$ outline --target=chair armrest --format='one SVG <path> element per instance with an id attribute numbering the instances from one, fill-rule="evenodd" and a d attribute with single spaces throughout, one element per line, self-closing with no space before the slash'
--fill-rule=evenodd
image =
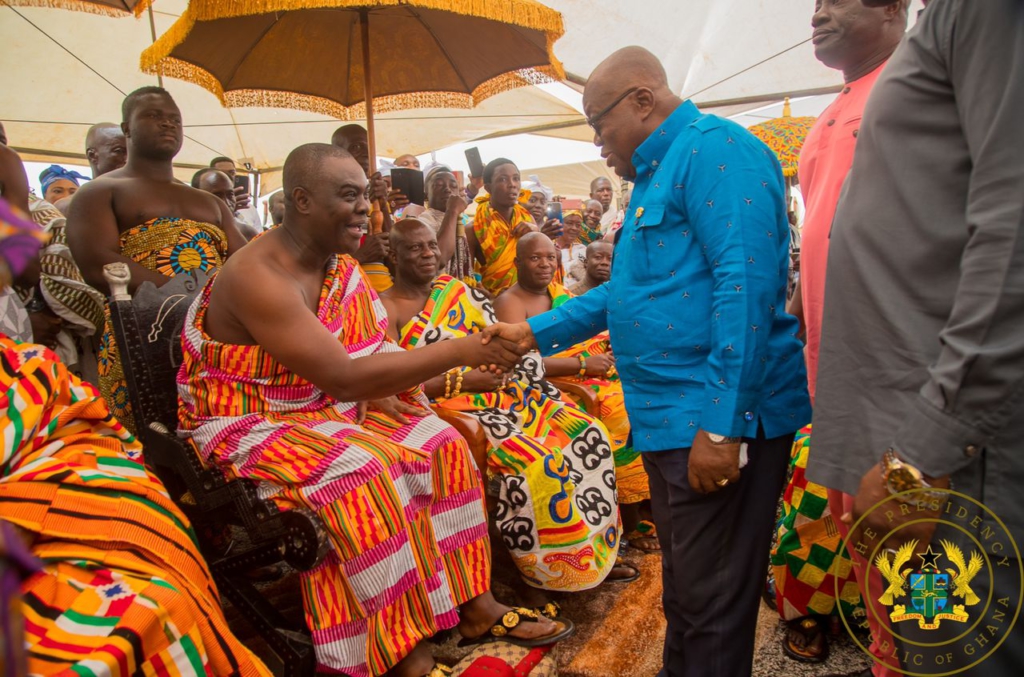
<path id="1" fill-rule="evenodd" d="M 486 475 L 487 461 L 487 455 L 490 447 L 490 443 L 483 428 L 477 419 L 466 413 L 444 408 L 433 404 L 432 409 L 439 418 L 450 425 L 466 439 L 471 453 L 481 473 Z"/>
<path id="2" fill-rule="evenodd" d="M 585 411 L 592 416 L 598 416 L 600 413 L 600 405 L 597 394 L 593 389 L 564 377 L 556 377 L 548 379 L 550 383 L 569 396 Z"/>

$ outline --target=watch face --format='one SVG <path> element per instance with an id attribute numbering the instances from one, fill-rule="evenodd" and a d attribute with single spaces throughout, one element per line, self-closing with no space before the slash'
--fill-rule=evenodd
<path id="1" fill-rule="evenodd" d="M 905 491 L 916 489 L 920 489 L 922 485 L 920 480 L 915 473 L 905 466 L 894 468 L 888 473 L 887 482 L 889 489 L 894 493 L 899 493 Z"/>

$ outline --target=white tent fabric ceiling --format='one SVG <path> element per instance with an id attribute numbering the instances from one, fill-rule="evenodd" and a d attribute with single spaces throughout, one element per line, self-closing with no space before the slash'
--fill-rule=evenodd
<path id="1" fill-rule="evenodd" d="M 566 34 L 554 47 L 571 81 L 578 86 L 603 58 L 619 47 L 639 43 L 663 59 L 672 87 L 709 110 L 730 115 L 757 108 L 785 96 L 829 92 L 841 86 L 841 76 L 815 61 L 809 40 L 814 0 L 653 0 L 633 4 L 601 0 L 545 0 L 564 15 Z M 5 7 L 0 7 L 0 85 L 5 94 L 0 114 L 12 146 L 27 160 L 82 162 L 84 134 L 90 123 L 118 120 L 123 93 L 156 81 L 138 70 L 138 54 L 154 40 L 148 18 L 113 18 L 57 9 Z M 164 85 L 173 93 L 184 113 L 187 139 L 177 161 L 184 175 L 219 154 L 250 162 L 258 171 L 278 171 L 288 151 L 301 143 L 328 139 L 338 120 L 299 111 L 251 108 L 223 109 L 214 95 L 194 85 L 166 78 Z M 422 153 L 459 142 L 527 131 L 589 142 L 592 138 L 577 108 L 535 86 L 496 95 L 474 110 L 418 110 L 378 116 L 378 154 Z M 155 35 L 167 29 L 184 8 L 186 0 L 154 0 Z"/>

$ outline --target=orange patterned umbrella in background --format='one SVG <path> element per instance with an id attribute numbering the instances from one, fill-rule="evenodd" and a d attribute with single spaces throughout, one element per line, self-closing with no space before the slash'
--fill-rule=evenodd
<path id="1" fill-rule="evenodd" d="M 372 167 L 375 163 L 373 113 L 414 108 L 471 108 L 485 98 L 513 88 L 564 78 L 564 71 L 553 53 L 553 44 L 564 32 L 561 14 L 533 0 L 190 0 L 187 10 L 169 30 L 141 55 L 142 71 L 193 82 L 216 94 L 226 107 L 255 106 L 290 108 L 331 115 L 343 120 L 366 118 Z"/>
<path id="2" fill-rule="evenodd" d="M 6 4 L 14 6 L 39 7 L 46 7 L 82 11 L 99 14 L 118 15 L 134 14 L 139 17 L 150 4 L 152 0 L 5 0 Z"/>
<path id="3" fill-rule="evenodd" d="M 773 150 L 781 163 L 788 184 L 797 173 L 800 153 L 807 135 L 817 118 L 809 116 L 792 117 L 789 99 L 785 99 L 782 117 L 777 118 L 749 127 L 749 131 L 759 138 Z"/>

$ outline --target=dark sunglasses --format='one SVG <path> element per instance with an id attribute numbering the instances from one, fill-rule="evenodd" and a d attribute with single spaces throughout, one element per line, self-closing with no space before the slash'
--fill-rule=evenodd
<path id="1" fill-rule="evenodd" d="M 611 112 L 615 107 L 631 94 L 637 91 L 641 87 L 635 86 L 626 90 L 620 95 L 609 105 L 593 116 L 586 119 L 587 124 L 596 132 L 600 134 L 597 126 L 601 119 Z"/>

